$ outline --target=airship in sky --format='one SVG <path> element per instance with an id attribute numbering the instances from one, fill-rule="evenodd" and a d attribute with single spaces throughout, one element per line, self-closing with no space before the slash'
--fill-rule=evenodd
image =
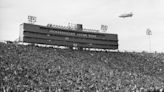
<path id="1" fill-rule="evenodd" d="M 119 17 L 122 18 L 132 17 L 133 15 L 133 13 L 131 12 L 129 13 L 120 15 Z"/>

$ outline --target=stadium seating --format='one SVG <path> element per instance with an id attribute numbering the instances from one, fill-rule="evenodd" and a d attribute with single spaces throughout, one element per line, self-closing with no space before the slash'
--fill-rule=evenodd
<path id="1" fill-rule="evenodd" d="M 60 49 L 49 47 L 50 48 L 28 45 L 22 45 L 11 43 L 0 43 L 0 92 L 142 92 L 163 92 L 162 90 L 164 87 L 164 65 L 163 58 L 164 54 L 152 53 L 147 53 L 125 52 L 109 52 L 87 51 L 82 51 L 66 49 Z"/>

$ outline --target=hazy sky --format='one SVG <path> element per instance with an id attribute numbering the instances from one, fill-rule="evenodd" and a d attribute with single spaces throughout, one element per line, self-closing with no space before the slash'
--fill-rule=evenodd
<path id="1" fill-rule="evenodd" d="M 0 40 L 14 40 L 19 37 L 19 25 L 22 23 L 27 22 L 27 15 L 37 16 L 37 20 L 36 24 L 45 25 L 49 23 L 54 24 L 67 25 L 69 22 L 74 23 L 78 23 L 83 24 L 84 27 L 90 29 L 100 29 L 101 24 L 108 25 L 108 33 L 114 33 L 118 34 L 119 40 L 119 50 L 136 51 L 144 51 L 142 50 L 149 51 L 149 40 L 146 34 L 146 30 L 147 28 L 151 29 L 152 33 L 151 40 L 152 51 L 160 51 L 158 52 L 164 51 L 164 0 L 0 0 Z M 134 15 L 132 18 L 127 18 L 123 19 L 118 17 L 120 14 L 128 13 L 133 11 Z"/>

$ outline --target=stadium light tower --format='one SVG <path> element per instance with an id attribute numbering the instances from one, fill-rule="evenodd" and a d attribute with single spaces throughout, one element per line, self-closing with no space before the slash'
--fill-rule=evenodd
<path id="1" fill-rule="evenodd" d="M 148 35 L 149 36 L 149 50 L 151 53 L 151 38 L 150 37 L 152 35 L 152 31 L 148 28 L 146 31 L 146 35 Z"/>
<path id="2" fill-rule="evenodd" d="M 34 24 L 35 23 L 37 18 L 34 16 L 28 16 L 28 21 L 30 24 Z"/>
<path id="3" fill-rule="evenodd" d="M 102 32 L 106 32 L 108 30 L 108 26 L 106 25 L 101 25 L 101 30 Z"/>

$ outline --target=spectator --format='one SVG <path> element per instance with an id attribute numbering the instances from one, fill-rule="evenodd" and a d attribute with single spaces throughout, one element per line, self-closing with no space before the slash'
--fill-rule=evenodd
<path id="1" fill-rule="evenodd" d="M 0 90 L 7 91 L 7 90 L 18 91 L 22 92 L 23 91 L 42 91 L 49 92 L 53 91 L 62 92 L 70 92 L 75 91 L 88 92 L 86 91 L 93 92 L 110 92 L 108 91 L 116 92 L 125 91 L 150 90 L 151 86 L 158 89 L 151 89 L 157 91 L 164 86 L 164 65 L 163 58 L 164 54 L 159 54 L 155 53 L 155 55 L 146 53 L 124 52 L 102 52 L 84 51 L 80 51 L 76 50 L 76 51 L 64 49 L 58 49 L 45 47 L 20 45 L 16 45 L 12 43 L 7 44 L 3 43 L 0 43 L 0 79 L 1 83 Z"/>

